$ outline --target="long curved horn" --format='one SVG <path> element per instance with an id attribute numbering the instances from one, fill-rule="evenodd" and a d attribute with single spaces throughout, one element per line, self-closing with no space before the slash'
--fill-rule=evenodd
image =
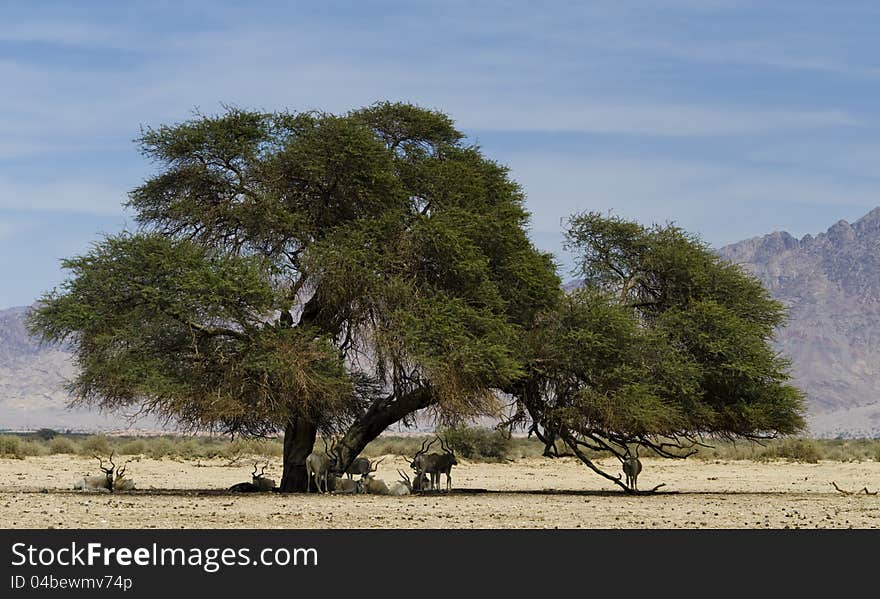
<path id="1" fill-rule="evenodd" d="M 454 455 L 454 453 L 448 446 L 444 441 L 443 439 L 438 436 L 438 440 L 439 439 L 441 444 L 441 448 L 448 454 Z"/>
<path id="2" fill-rule="evenodd" d="M 94 458 L 99 460 L 99 469 L 103 471 L 106 474 L 112 474 L 115 467 L 111 460 L 111 467 L 109 468 L 104 467 L 103 462 L 103 458 L 97 454 L 93 454 Z"/>
<path id="3" fill-rule="evenodd" d="M 372 463 L 369 472 L 376 472 L 379 464 L 383 461 L 384 461 L 385 457 L 384 457 L 374 463 Z"/>
<path id="4" fill-rule="evenodd" d="M 420 449 L 410 460 L 411 462 L 415 460 L 418 456 L 422 455 L 427 452 L 431 445 L 433 444 L 434 440 L 429 441 L 429 440 L 425 438 Z"/>

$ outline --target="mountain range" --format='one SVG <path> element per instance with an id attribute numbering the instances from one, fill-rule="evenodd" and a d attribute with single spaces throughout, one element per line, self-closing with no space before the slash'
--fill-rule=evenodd
<path id="1" fill-rule="evenodd" d="M 794 382 L 807 393 L 809 434 L 819 437 L 880 437 L 880 207 L 851 224 L 840 220 L 823 233 L 796 238 L 786 232 L 776 232 L 731 244 L 718 250 L 718 254 L 755 274 L 774 296 L 789 306 L 789 322 L 777 332 L 774 342 L 778 351 L 791 359 Z M 24 324 L 27 307 L 0 310 L 0 429 L 33 429 L 43 427 L 78 430 L 108 430 L 128 427 L 126 417 L 66 407 L 68 396 L 63 385 L 76 373 L 71 354 L 64 347 L 43 345 L 28 336 Z M 141 422 L 139 428 L 155 429 L 155 424 Z"/>
<path id="2" fill-rule="evenodd" d="M 728 245 L 719 251 L 721 256 L 744 267 L 758 277 L 771 294 L 789 306 L 789 323 L 777 332 L 775 343 L 778 350 L 791 359 L 795 383 L 807 393 L 809 410 L 808 417 L 811 434 L 823 437 L 880 437 L 880 208 L 876 208 L 852 224 L 840 220 L 823 233 L 796 238 L 786 232 L 777 232 Z"/>
<path id="3" fill-rule="evenodd" d="M 65 390 L 65 383 L 75 376 L 76 371 L 71 353 L 62 346 L 44 345 L 28 335 L 24 322 L 29 307 L 15 307 L 0 311 L 0 430 L 34 430 L 40 428 L 80 431 L 114 430 L 128 428 L 128 421 L 125 416 L 101 413 L 83 408 L 68 408 L 69 395 Z M 141 428 L 156 430 L 155 422 L 143 422 Z"/>

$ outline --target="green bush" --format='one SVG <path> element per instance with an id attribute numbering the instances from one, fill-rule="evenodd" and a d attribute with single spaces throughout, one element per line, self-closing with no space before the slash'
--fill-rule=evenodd
<path id="1" fill-rule="evenodd" d="M 248 455 L 259 456 L 268 456 L 277 457 L 283 455 L 283 444 L 279 441 L 275 439 L 245 439 L 239 438 L 230 442 L 226 449 L 223 453 L 223 457 L 230 459 L 240 456 Z M 320 442 L 315 447 L 321 447 Z"/>
<path id="2" fill-rule="evenodd" d="M 815 440 L 800 438 L 783 439 L 778 443 L 771 445 L 759 454 L 759 458 L 769 459 L 780 458 L 799 462 L 812 463 L 817 463 L 823 456 L 818 444 Z"/>
<path id="3" fill-rule="evenodd" d="M 507 457 L 511 447 L 511 437 L 508 432 L 499 430 L 474 427 L 465 427 L 461 426 L 442 429 L 439 434 L 450 448 L 460 457 L 468 459 L 482 459 L 499 460 Z M 439 443 L 434 445 L 439 449 Z"/>
<path id="4" fill-rule="evenodd" d="M 49 454 L 48 448 L 44 443 L 37 440 L 32 440 L 10 435 L 4 435 L 0 437 L 0 456 L 12 457 L 20 459 L 31 456 L 38 456 Z"/>
<path id="5" fill-rule="evenodd" d="M 21 457 L 21 441 L 18 437 L 7 435 L 2 435 L 0 438 L 0 456 L 15 457 Z"/>
<path id="6" fill-rule="evenodd" d="M 55 438 L 58 434 L 58 432 L 52 429 L 46 428 L 41 428 L 34 433 L 37 438 L 41 440 L 47 441 Z"/>
<path id="7" fill-rule="evenodd" d="M 399 455 L 411 457 L 418 451 L 422 443 L 427 437 L 421 436 L 410 436 L 406 437 L 398 436 L 381 436 L 369 443 L 361 454 L 367 457 L 372 457 L 384 455 Z"/>
<path id="8" fill-rule="evenodd" d="M 58 436 L 51 439 L 48 444 L 50 453 L 53 454 L 77 454 L 79 450 L 77 445 L 70 438 Z"/>
<path id="9" fill-rule="evenodd" d="M 120 444 L 118 448 L 118 452 L 123 455 L 141 455 L 146 453 L 147 442 L 143 439 L 134 438 L 125 441 Z"/>
<path id="10" fill-rule="evenodd" d="M 93 455 L 108 456 L 112 451 L 110 442 L 107 437 L 100 435 L 86 437 L 80 444 L 80 454 L 91 456 Z"/>
<path id="11" fill-rule="evenodd" d="M 154 459 L 160 459 L 173 454 L 173 448 L 172 443 L 168 438 L 162 437 L 158 437 L 156 438 L 151 438 L 147 444 L 144 454 Z"/>

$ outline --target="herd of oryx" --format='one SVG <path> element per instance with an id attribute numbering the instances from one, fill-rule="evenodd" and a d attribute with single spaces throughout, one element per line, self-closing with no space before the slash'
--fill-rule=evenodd
<path id="1" fill-rule="evenodd" d="M 309 491 L 313 486 L 321 493 L 366 494 L 398 496 L 427 491 L 440 490 L 441 475 L 446 474 L 446 491 L 452 490 L 451 475 L 452 467 L 458 464 L 454 451 L 437 435 L 433 440 L 425 440 L 416 454 L 408 459 L 414 472 L 412 479 L 404 472 L 398 469 L 400 480 L 389 483 L 375 477 L 374 473 L 384 458 L 374 462 L 365 457 L 355 458 L 347 468 L 341 468 L 341 459 L 334 446 L 325 446 L 325 452 L 314 452 L 308 455 L 305 462 Z M 102 475 L 86 476 L 74 483 L 74 489 L 86 491 L 108 492 L 133 490 L 135 486 L 132 480 L 125 478 L 126 462 L 117 468 L 111 452 L 109 459 L 109 466 L 105 466 L 103 459 L 96 455 Z M 233 492 L 269 492 L 277 489 L 276 481 L 264 475 L 268 462 L 257 473 L 258 463 L 254 464 L 251 482 L 238 483 L 228 489 Z M 620 459 L 628 488 L 638 492 L 637 479 L 642 467 L 637 448 L 634 456 L 627 450 L 626 455 Z M 427 453 L 433 444 L 439 441 L 442 452 Z"/>
<path id="2" fill-rule="evenodd" d="M 314 486 L 321 493 L 392 495 L 397 496 L 432 490 L 440 489 L 441 473 L 446 475 L 446 491 L 452 490 L 451 475 L 452 467 L 458 464 L 454 452 L 438 435 L 434 440 L 425 440 L 416 454 L 408 460 L 415 474 L 412 479 L 404 472 L 398 469 L 401 480 L 387 483 L 373 475 L 384 458 L 374 462 L 365 457 L 358 457 L 345 469 L 340 468 L 340 458 L 334 446 L 325 446 L 325 452 L 314 452 L 308 455 L 305 465 L 310 489 Z M 103 492 L 125 491 L 135 489 L 134 482 L 125 477 L 126 463 L 117 468 L 111 452 L 109 459 L 109 466 L 105 466 L 103 458 L 94 455 L 103 474 L 83 477 L 75 482 L 73 488 L 77 490 Z M 268 461 L 258 474 L 258 464 L 254 464 L 251 482 L 238 483 L 228 489 L 233 492 L 263 492 L 275 490 L 277 486 L 275 480 L 264 475 Z M 440 442 L 441 452 L 427 452 L 436 441 Z"/>
<path id="3" fill-rule="evenodd" d="M 311 453 L 306 460 L 306 470 L 310 488 L 312 479 L 318 491 L 322 493 L 334 492 L 335 493 L 389 495 L 400 496 L 429 490 L 440 489 L 441 474 L 446 474 L 446 491 L 452 490 L 451 469 L 458 463 L 452 450 L 439 436 L 430 441 L 425 440 L 417 453 L 409 459 L 414 475 L 412 479 L 404 472 L 398 469 L 400 480 L 389 483 L 375 477 L 372 473 L 376 471 L 381 460 L 374 463 L 365 457 L 357 457 L 345 470 L 341 469 L 339 456 L 333 447 L 325 447 L 324 453 Z M 427 453 L 435 441 L 439 442 L 443 453 Z M 352 478 L 359 475 L 359 479 Z"/>

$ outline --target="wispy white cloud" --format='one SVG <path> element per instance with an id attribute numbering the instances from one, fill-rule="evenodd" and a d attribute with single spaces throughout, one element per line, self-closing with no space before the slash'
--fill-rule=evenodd
<path id="1" fill-rule="evenodd" d="M 810 174 L 782 172 L 711 161 L 690 161 L 649 157 L 636 159 L 605 157 L 600 159 L 562 155 L 538 155 L 525 153 L 510 160 L 511 174 L 526 190 L 534 231 L 545 234 L 559 233 L 561 222 L 571 214 L 587 210 L 608 211 L 644 222 L 674 221 L 691 230 L 707 233 L 713 243 L 724 244 L 767 231 L 754 229 L 753 217 L 766 220 L 768 208 L 783 206 L 823 212 L 827 209 L 861 207 L 866 211 L 880 204 L 880 194 L 876 185 L 858 180 L 844 182 L 818 172 Z M 786 219 L 792 224 L 799 217 L 777 207 L 777 227 L 784 228 Z"/>
<path id="2" fill-rule="evenodd" d="M 126 198 L 126 190 L 96 181 L 67 179 L 48 181 L 44 178 L 37 180 L 16 181 L 0 178 L 0 210 L 43 212 L 81 213 L 99 215 L 120 215 L 124 212 L 121 204 Z"/>

